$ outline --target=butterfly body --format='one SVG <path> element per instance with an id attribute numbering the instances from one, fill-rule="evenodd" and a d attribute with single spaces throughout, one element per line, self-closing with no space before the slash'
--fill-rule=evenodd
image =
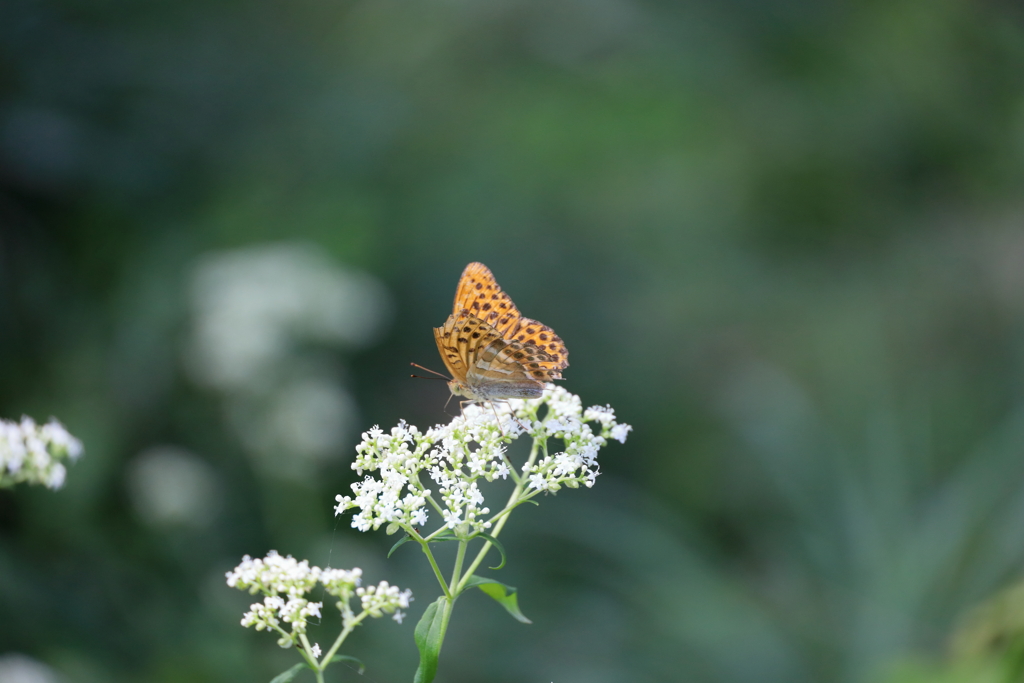
<path id="1" fill-rule="evenodd" d="M 484 382 L 472 386 L 452 379 L 448 384 L 450 390 L 453 395 L 463 397 L 470 401 L 483 402 L 513 398 L 539 398 L 543 392 L 544 385 L 538 382 L 530 381 L 514 381 Z"/>
<path id="2" fill-rule="evenodd" d="M 513 398 L 535 398 L 541 395 L 546 382 L 561 378 L 561 370 L 568 366 L 567 353 L 563 342 L 549 327 L 523 317 L 507 295 L 500 288 L 488 268 L 481 263 L 471 263 L 465 269 L 459 282 L 452 313 L 442 327 L 434 328 L 435 340 L 443 360 L 453 379 L 448 383 L 452 394 L 473 401 L 492 401 Z"/>

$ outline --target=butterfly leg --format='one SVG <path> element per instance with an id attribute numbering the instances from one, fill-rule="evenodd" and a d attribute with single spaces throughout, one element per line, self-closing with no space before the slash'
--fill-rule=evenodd
<path id="1" fill-rule="evenodd" d="M 503 438 L 505 437 L 505 435 L 501 421 L 501 420 L 497 413 L 495 406 L 495 401 L 489 401 L 490 404 L 500 430 Z"/>
<path id="2" fill-rule="evenodd" d="M 464 414 L 464 409 L 467 404 L 478 404 L 482 402 L 475 400 L 466 400 L 464 401 L 460 401 L 460 413 Z M 487 401 L 487 403 L 491 405 L 492 409 L 494 412 L 500 430 L 503 437 L 505 436 L 504 430 L 501 425 L 500 419 L 497 414 L 494 408 L 494 401 Z"/>
<path id="3" fill-rule="evenodd" d="M 492 402 L 492 407 L 494 402 L 499 402 L 509 406 L 510 408 L 510 415 L 512 418 L 519 426 L 524 432 L 528 431 L 526 426 L 516 417 L 514 410 L 511 410 L 511 404 L 507 401 L 501 400 L 503 401 L 496 401 Z"/>

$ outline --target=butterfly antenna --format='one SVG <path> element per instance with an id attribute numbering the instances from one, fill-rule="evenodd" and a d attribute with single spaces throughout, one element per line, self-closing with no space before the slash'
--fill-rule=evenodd
<path id="1" fill-rule="evenodd" d="M 438 377 L 447 380 L 452 379 L 443 374 L 420 365 L 415 363 L 410 363 L 410 365 L 438 376 Z"/>

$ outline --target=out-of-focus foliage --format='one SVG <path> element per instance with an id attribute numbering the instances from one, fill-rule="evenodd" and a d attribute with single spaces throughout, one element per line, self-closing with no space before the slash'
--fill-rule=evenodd
<path id="1" fill-rule="evenodd" d="M 283 3 L 8 0 L 0 4 L 0 417 L 57 415 L 88 449 L 61 491 L 0 491 L 0 651 L 21 667 L 27 655 L 71 681 L 266 681 L 294 659 L 237 623 L 248 602 L 224 586 L 224 571 L 271 548 L 324 565 L 354 567 L 414 590 L 416 619 L 434 590 L 415 552 L 383 559 L 390 539 L 356 533 L 331 517 L 332 498 L 351 482 L 352 447 L 371 424 L 444 422 L 444 384 L 407 379 L 409 360 L 439 366 L 429 327 L 443 323 L 462 266 L 483 260 L 525 313 L 556 328 L 572 354 L 566 385 L 587 403 L 611 403 L 636 430 L 625 447 L 609 450 L 595 489 L 550 498 L 516 518 L 503 537 L 510 561 L 497 578 L 516 587 L 532 627 L 514 622 L 485 599 L 460 601 L 440 665 L 444 681 L 714 682 L 876 681 L 898 661 L 939 652 L 958 615 L 1021 574 L 1024 557 L 1024 80 L 1024 14 L 1011 2 L 963 0 L 896 0 L 866 3 L 592 0 L 379 0 Z M 409 680 L 417 659 L 410 626 L 384 623 L 354 634 L 352 647 L 375 682 Z"/>
<path id="2" fill-rule="evenodd" d="M 1024 584 L 1019 582 L 971 610 L 950 638 L 949 651 L 944 661 L 923 661 L 919 658 L 912 658 L 895 664 L 890 673 L 884 680 L 888 683 L 944 682 L 953 683 L 1013 683 L 1024 680 Z"/>

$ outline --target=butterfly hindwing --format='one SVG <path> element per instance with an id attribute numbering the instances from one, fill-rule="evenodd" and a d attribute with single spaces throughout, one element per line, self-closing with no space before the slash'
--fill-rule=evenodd
<path id="1" fill-rule="evenodd" d="M 504 340 L 496 330 L 485 322 L 463 310 L 457 315 L 451 314 L 443 327 L 434 329 L 435 339 L 445 363 L 455 380 L 465 385 L 473 396 L 486 400 L 520 397 L 535 397 L 540 395 L 546 376 L 539 368 L 528 369 L 513 356 L 520 353 L 525 358 L 536 358 L 538 351 L 517 343 L 510 343 Z"/>
<path id="2" fill-rule="evenodd" d="M 515 326 L 507 330 L 501 330 L 503 338 L 530 346 L 547 356 L 544 360 L 539 361 L 541 366 L 552 372 L 552 378 L 561 378 L 560 371 L 568 366 L 568 353 L 563 341 L 550 327 L 531 319 L 520 317 L 517 321 Z"/>
<path id="3" fill-rule="evenodd" d="M 439 352 L 446 367 L 454 379 L 460 382 L 465 382 L 467 367 L 463 359 L 455 339 L 454 329 L 457 319 L 453 314 L 447 320 L 444 326 L 433 329 L 435 339 Z"/>
<path id="4" fill-rule="evenodd" d="M 538 381 L 545 382 L 560 378 L 560 374 L 549 369 L 555 361 L 549 354 L 532 344 L 505 340 L 505 346 L 498 355 L 498 362 L 518 364 L 529 377 Z"/>

